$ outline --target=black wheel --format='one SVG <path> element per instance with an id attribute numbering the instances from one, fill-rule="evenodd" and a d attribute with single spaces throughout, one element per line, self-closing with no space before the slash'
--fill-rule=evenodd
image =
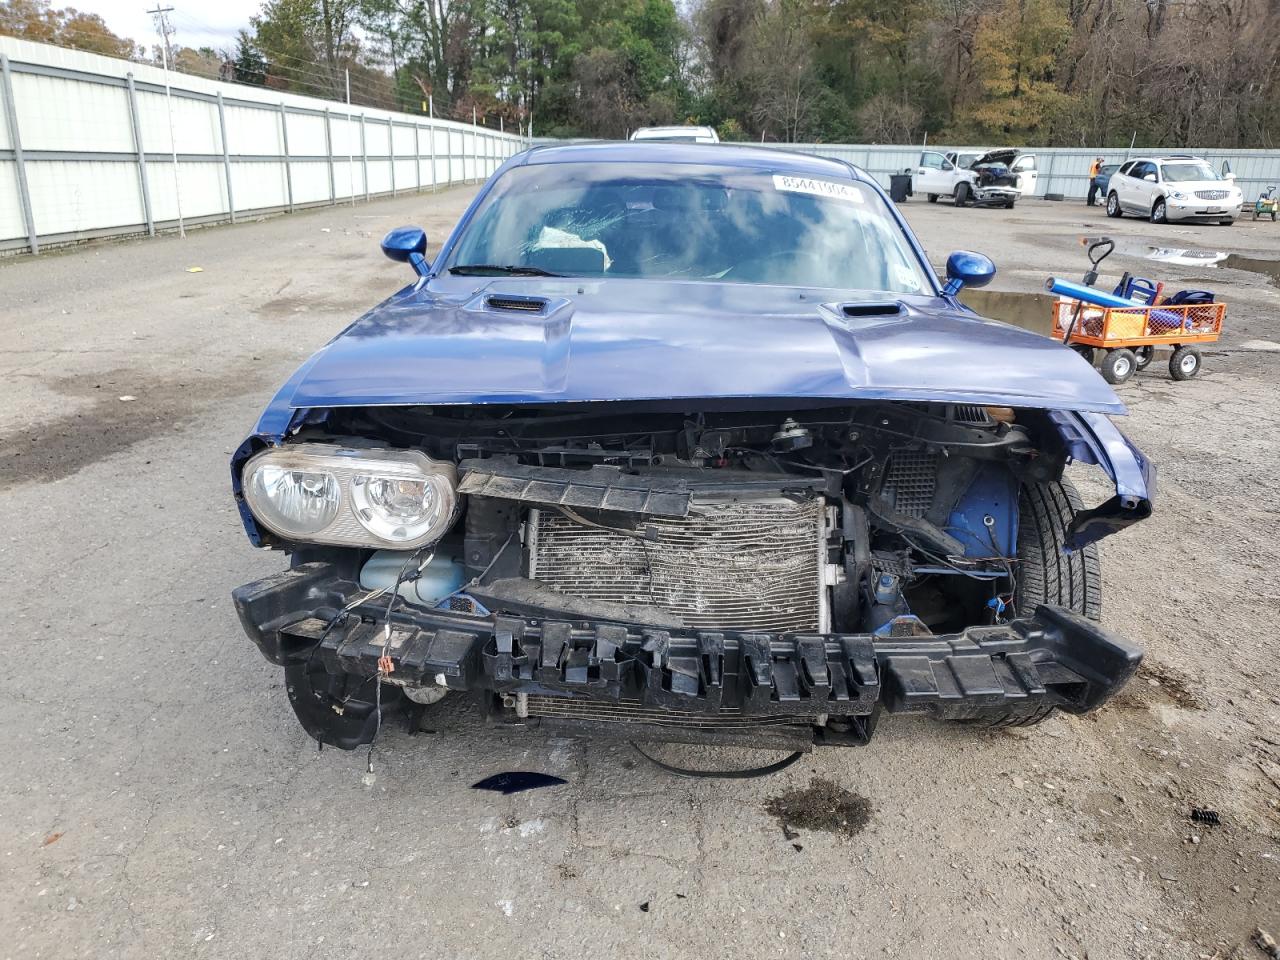
<path id="1" fill-rule="evenodd" d="M 1106 212 L 1107 216 L 1113 218 L 1121 218 L 1123 215 L 1118 198 L 1116 193 L 1112 192 L 1107 196 Z"/>
<path id="2" fill-rule="evenodd" d="M 934 194 L 930 193 L 932 194 L 927 194 L 927 199 L 929 203 L 937 203 L 939 198 L 938 194 Z"/>
<path id="3" fill-rule="evenodd" d="M 1137 368 L 1137 362 L 1133 351 L 1123 348 L 1108 351 L 1101 363 L 1101 372 L 1104 378 L 1111 384 L 1121 384 L 1131 377 Z"/>
<path id="4" fill-rule="evenodd" d="M 968 205 L 971 192 L 969 185 L 966 183 L 961 183 L 956 188 L 954 198 L 955 205 L 959 207 L 964 207 Z"/>
<path id="5" fill-rule="evenodd" d="M 1170 375 L 1174 380 L 1183 381 L 1191 379 L 1199 373 L 1201 366 L 1201 354 L 1198 348 L 1192 345 L 1176 348 L 1170 359 L 1169 364 Z"/>
<path id="6" fill-rule="evenodd" d="M 1221 221 L 1220 220 L 1220 224 L 1224 226 L 1231 226 L 1235 223 L 1234 219 L 1225 219 Z"/>
<path id="7" fill-rule="evenodd" d="M 1014 616 L 1031 616 L 1040 604 L 1058 605 L 1097 621 L 1101 612 L 1101 575 L 1097 544 L 1068 553 L 1064 552 L 1071 518 L 1083 507 L 1080 498 L 1072 484 L 1064 478 L 1059 481 L 1024 485 L 1020 492 L 1016 574 L 1013 605 Z M 965 719 L 970 724 L 992 727 L 1029 726 L 1040 722 L 1053 712 L 1054 706 L 1038 703 L 1023 709 L 1006 709 Z"/>
<path id="8" fill-rule="evenodd" d="M 1071 349 L 1078 353 L 1084 360 L 1092 366 L 1095 362 L 1095 351 L 1093 347 L 1085 345 L 1072 345 Z"/>
<path id="9" fill-rule="evenodd" d="M 1152 361 L 1154 357 L 1154 347 L 1150 346 L 1138 347 L 1134 352 L 1136 365 L 1137 370 L 1141 371 L 1147 367 Z"/>
<path id="10" fill-rule="evenodd" d="M 1006 209 L 1011 210 L 1015 208 L 1015 201 L 1011 200 L 1006 203 Z"/>
<path id="11" fill-rule="evenodd" d="M 1150 216 L 1150 222 L 1158 224 L 1162 224 L 1167 222 L 1167 207 L 1164 199 L 1158 199 L 1153 205 Z"/>

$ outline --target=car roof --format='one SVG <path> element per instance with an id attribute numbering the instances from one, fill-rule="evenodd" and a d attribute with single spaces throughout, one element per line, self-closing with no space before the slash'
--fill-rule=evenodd
<path id="1" fill-rule="evenodd" d="M 582 142 L 536 146 L 526 152 L 523 164 L 538 164 L 589 162 L 653 162 L 699 164 L 745 168 L 800 175 L 835 177 L 843 179 L 867 179 L 843 161 L 777 149 L 741 145 L 642 141 L 623 141 Z"/>
<path id="2" fill-rule="evenodd" d="M 1169 155 L 1167 156 L 1141 156 L 1123 162 L 1138 162 L 1167 163 L 1190 162 L 1209 163 L 1202 158 L 1190 155 Z"/>

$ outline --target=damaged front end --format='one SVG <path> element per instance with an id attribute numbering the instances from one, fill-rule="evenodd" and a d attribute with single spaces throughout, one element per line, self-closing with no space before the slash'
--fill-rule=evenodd
<path id="1" fill-rule="evenodd" d="M 974 175 L 973 184 L 973 195 L 976 203 L 983 204 L 1012 206 L 1022 195 L 1019 176 L 1010 167 L 1018 155 L 1017 149 L 1001 149 L 988 152 L 976 160 L 970 168 Z"/>
<path id="2" fill-rule="evenodd" d="M 1100 706 L 1136 671 L 1141 652 L 1100 628 L 1096 541 L 1150 513 L 1150 465 L 1102 415 L 950 403 L 777 401 L 699 408 L 675 402 L 333 408 L 294 416 L 288 435 L 262 436 L 243 447 L 232 468 L 250 536 L 293 552 L 292 568 L 234 591 L 244 630 L 270 661 L 284 666 L 291 703 L 310 736 L 349 749 L 374 737 L 380 708 L 416 711 L 449 695 L 474 697 L 492 722 L 598 736 L 787 747 L 866 743 L 882 710 L 1001 724 L 1035 722 L 1056 708 L 1077 714 Z M 283 522 L 265 524 L 244 498 L 279 478 L 306 476 L 298 496 L 323 497 L 332 476 L 332 516 L 310 542 L 290 538 Z M 410 550 L 375 549 L 368 538 L 382 504 L 393 516 L 402 484 L 436 484 L 437 509 Z M 1084 511 L 1062 471 L 1071 459 L 1098 465 L 1116 481 L 1115 499 Z M 257 467 L 284 451 L 298 455 L 262 480 Z M 408 457 L 417 473 L 382 465 Z M 319 508 L 303 505 L 290 516 L 312 517 Z"/>

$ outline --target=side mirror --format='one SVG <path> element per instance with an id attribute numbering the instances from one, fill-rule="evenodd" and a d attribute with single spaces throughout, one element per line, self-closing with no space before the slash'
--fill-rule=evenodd
<path id="1" fill-rule="evenodd" d="M 1155 173 L 1146 173 L 1143 178 L 1145 181 L 1152 182 L 1157 182 L 1157 177 Z"/>
<path id="2" fill-rule="evenodd" d="M 965 286 L 980 287 L 987 285 L 996 276 L 996 268 L 991 259 L 979 253 L 958 250 L 950 255 L 946 264 L 947 282 L 943 291 L 945 295 L 954 296 Z"/>
<path id="3" fill-rule="evenodd" d="M 955 169 L 954 165 L 949 161 L 944 161 L 942 167 L 943 171 L 950 171 Z"/>
<path id="4" fill-rule="evenodd" d="M 1236 174 L 1228 169 L 1223 175 L 1223 179 L 1230 182 L 1234 182 L 1236 178 Z"/>
<path id="5" fill-rule="evenodd" d="M 381 248 L 385 256 L 396 261 L 409 263 L 419 276 L 426 276 L 429 272 L 430 265 L 425 256 L 428 241 L 424 230 L 417 227 L 406 226 L 394 229 L 385 235 L 381 243 Z"/>

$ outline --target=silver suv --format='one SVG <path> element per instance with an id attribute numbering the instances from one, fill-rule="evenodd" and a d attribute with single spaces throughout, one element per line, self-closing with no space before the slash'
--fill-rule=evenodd
<path id="1" fill-rule="evenodd" d="M 1190 156 L 1168 156 L 1160 158 L 1138 158 L 1125 162 L 1109 179 L 1106 209 L 1107 215 L 1116 219 L 1126 214 L 1149 218 L 1154 223 L 1185 220 L 1213 220 L 1229 225 L 1239 216 L 1243 200 L 1242 191 L 1234 184 L 1234 174 L 1218 175 L 1206 160 Z"/>

